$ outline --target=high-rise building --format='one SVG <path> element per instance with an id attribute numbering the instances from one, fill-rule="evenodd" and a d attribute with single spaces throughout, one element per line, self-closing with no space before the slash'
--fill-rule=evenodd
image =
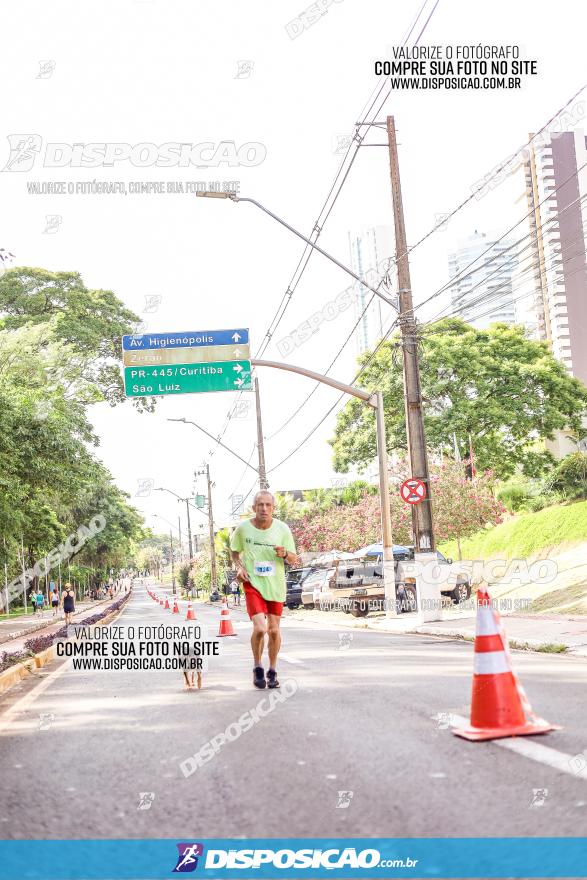
<path id="1" fill-rule="evenodd" d="M 571 374 L 587 385 L 587 347 L 585 343 L 587 324 L 587 264 L 585 242 L 585 224 L 587 217 L 587 139 L 582 131 L 577 130 L 550 134 L 542 138 L 539 144 L 532 143 L 524 164 L 527 200 L 529 211 L 531 252 L 533 262 L 535 295 L 534 304 L 538 337 L 549 342 L 555 357 L 564 363 Z"/>
<path id="2" fill-rule="evenodd" d="M 379 279 L 388 270 L 393 252 L 393 243 L 392 228 L 388 226 L 375 226 L 361 229 L 357 232 L 349 232 L 349 241 L 351 268 L 358 275 L 375 287 Z M 359 323 L 355 334 L 358 354 L 372 349 L 382 337 L 388 328 L 392 309 L 366 287 L 356 282 L 355 287 L 355 318 Z"/>
<path id="3" fill-rule="evenodd" d="M 456 250 L 449 254 L 449 273 L 452 280 L 450 288 L 451 300 L 451 313 L 459 316 L 479 329 L 483 329 L 495 322 L 515 322 L 516 314 L 512 282 L 512 276 L 517 264 L 516 248 L 512 246 L 513 242 L 505 239 L 499 240 L 499 235 L 489 236 L 476 230 L 474 234 L 461 242 Z"/>

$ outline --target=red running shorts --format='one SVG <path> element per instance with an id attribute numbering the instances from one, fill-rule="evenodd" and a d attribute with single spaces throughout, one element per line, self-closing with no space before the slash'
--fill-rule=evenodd
<path id="1" fill-rule="evenodd" d="M 281 617 L 284 603 L 265 599 L 257 589 L 249 582 L 243 582 L 247 611 L 250 618 L 259 613 L 265 614 L 270 614 Z"/>

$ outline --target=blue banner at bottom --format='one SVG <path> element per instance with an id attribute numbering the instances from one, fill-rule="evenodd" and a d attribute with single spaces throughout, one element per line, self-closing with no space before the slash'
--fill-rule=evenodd
<path id="1" fill-rule="evenodd" d="M 54 840 L 0 841 L 0 880 L 160 880 L 190 873 L 194 878 L 256 878 L 361 878 L 496 878 L 587 878 L 587 838 L 367 838 L 301 839 L 297 838 L 221 839 L 184 838 L 176 840 Z"/>

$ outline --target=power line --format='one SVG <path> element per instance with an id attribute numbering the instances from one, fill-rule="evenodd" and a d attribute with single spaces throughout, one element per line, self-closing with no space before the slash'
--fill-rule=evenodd
<path id="1" fill-rule="evenodd" d="M 522 279 L 524 283 L 530 276 L 534 276 L 537 268 L 552 269 L 561 262 L 560 254 L 554 253 L 540 263 L 537 267 L 534 254 L 530 254 L 523 260 L 530 259 L 531 263 L 518 273 L 517 279 L 518 283 Z M 518 292 L 513 288 L 512 279 L 507 279 L 503 284 L 466 303 L 466 310 L 476 305 L 484 305 L 501 299 L 505 303 L 502 292 L 508 285 L 512 284 L 512 294 Z M 434 324 L 441 319 L 458 316 L 463 308 L 457 306 L 456 308 L 448 307 L 450 311 L 443 310 L 432 320 L 423 326 L 425 330 L 423 335 L 434 332 Z M 581 242 L 584 244 L 584 232 L 582 234 L 571 239 L 566 244 L 570 245 Z M 475 320 L 492 313 L 493 307 L 488 312 L 475 316 Z M 567 258 L 571 260 L 580 255 L 582 251 L 578 251 L 571 255 Z M 573 272 L 565 277 L 571 277 L 577 272 Z M 581 201 L 587 200 L 587 195 L 582 197 Z M 577 271 L 585 271 L 582 266 Z M 583 246 L 583 256 L 585 251 Z M 531 292 L 535 294 L 535 289 Z M 513 302 L 518 301 L 513 298 Z"/>
<path id="2" fill-rule="evenodd" d="M 233 490 L 227 497 L 230 498 L 235 494 L 236 490 L 240 485 L 246 474 L 249 468 L 248 467 L 250 463 L 256 448 L 256 443 L 254 443 L 251 452 L 247 461 L 247 465 L 244 470 L 241 476 Z"/>
<path id="3" fill-rule="evenodd" d="M 516 155 L 523 150 L 550 125 L 550 123 L 587 87 L 586 83 L 541 127 L 529 140 L 525 145 L 521 147 L 514 155 Z M 283 430 L 304 407 L 308 401 L 314 394 L 318 388 L 319 382 L 291 415 L 270 437 L 269 439 L 274 437 Z M 439 227 L 436 224 L 428 233 L 407 249 L 406 254 L 409 254 L 417 247 L 430 237 Z M 436 296 L 458 283 L 459 282 L 454 279 L 422 303 L 414 307 L 414 311 L 424 305 Z M 476 196 L 476 191 L 472 195 L 459 204 L 448 216 L 445 220 L 442 225 L 447 222 Z M 504 163 L 496 168 L 489 180 L 485 179 L 485 185 L 502 171 L 506 163 Z M 335 359 L 336 360 L 346 345 L 350 340 L 352 333 L 360 321 L 360 318 L 353 330 L 339 351 Z M 532 212 L 528 212 L 524 217 L 502 236 L 502 239 L 507 235 Z M 373 294 L 369 302 L 363 311 L 361 319 L 373 300 Z M 397 263 L 397 258 L 393 258 L 389 263 Z M 484 253 L 491 249 L 497 242 L 494 242 Z M 468 265 L 473 265 L 479 258 L 477 258 Z M 542 201 L 545 201 L 553 196 L 549 196 Z M 480 267 L 473 271 L 479 271 Z M 583 166 L 577 170 L 582 170 Z M 566 181 L 559 186 L 563 186 Z M 470 267 L 465 267 L 464 271 Z M 463 276 L 462 281 L 467 276 Z M 511 161 L 511 157 L 507 161 Z M 502 240 L 498 238 L 498 242 Z M 569 179 L 573 176 L 572 174 Z"/>
<path id="4" fill-rule="evenodd" d="M 369 121 L 363 134 L 359 134 L 359 126 L 355 124 L 355 129 L 330 189 L 308 238 L 314 243 L 318 240 L 325 223 L 334 207 L 358 153 L 359 148 L 372 125 Z M 313 253 L 313 248 L 309 245 L 305 245 L 304 249 L 276 312 L 269 325 L 262 342 L 255 356 L 259 358 L 263 355 L 283 317 Z M 375 86 L 359 115 L 360 119 L 371 114 L 374 106 L 385 87 L 387 77 L 383 77 L 380 85 Z M 423 0 L 415 19 L 402 43 L 405 46 L 429 0 Z M 330 206 L 328 204 L 354 144 L 355 148 Z M 416 45 L 423 34 L 440 0 L 437 0 L 414 45 Z M 232 412 L 229 412 L 227 420 L 217 437 L 221 441 L 232 419 Z M 375 114 L 376 116 L 393 90 L 389 87 Z M 372 97 L 374 91 L 376 96 Z"/>
<path id="5" fill-rule="evenodd" d="M 328 375 L 330 371 L 340 356 L 352 337 L 375 297 L 373 293 L 343 343 L 334 357 L 324 372 L 324 375 Z M 266 439 L 271 440 L 285 428 L 305 406 L 321 385 L 322 383 L 316 382 L 315 386 L 298 407 L 278 429 Z M 381 285 L 389 272 L 389 266 L 387 271 L 378 281 L 377 290 Z"/>
<path id="6" fill-rule="evenodd" d="M 414 311 L 422 307 L 438 296 L 485 268 L 485 264 L 481 264 L 466 275 L 462 274 L 488 253 L 531 215 L 535 209 L 532 209 L 525 214 L 497 240 L 490 243 L 486 249 L 444 285 L 434 293 L 415 307 Z M 552 193 L 544 197 L 535 207 L 540 207 L 546 202 L 555 197 L 557 192 L 587 166 L 587 161 L 554 189 Z M 572 202 L 560 211 L 541 224 L 543 229 L 556 220 L 569 208 L 585 197 L 580 197 Z M 535 234 L 531 231 L 522 237 L 519 242 L 527 238 L 532 238 Z M 504 253 L 511 249 L 517 243 L 513 243 Z"/>
<path id="7" fill-rule="evenodd" d="M 488 180 L 484 178 L 485 182 L 483 188 L 509 164 L 514 156 L 516 156 L 530 145 L 534 139 L 540 135 L 550 124 L 556 117 L 560 115 L 573 100 L 587 88 L 587 82 L 573 95 L 569 99 L 534 135 L 511 156 L 498 167 L 491 175 Z M 478 190 L 475 190 L 452 211 L 443 221 L 441 225 L 445 225 L 451 218 L 476 197 Z M 407 249 L 406 253 L 409 254 L 417 247 L 425 241 L 440 227 L 437 223 L 434 227 L 414 244 Z"/>
<path id="8" fill-rule="evenodd" d="M 504 266 L 502 265 L 494 269 L 496 270 L 472 287 L 444 309 L 442 309 L 432 318 L 431 318 L 421 326 L 426 327 L 443 317 L 449 317 L 460 313 L 461 309 L 468 309 L 477 303 L 477 299 L 463 301 L 467 297 L 475 290 L 487 283 L 494 275 L 498 275 L 502 273 Z M 514 247 L 527 238 L 531 238 L 517 254 L 518 258 L 525 251 L 533 246 L 533 233 L 528 234 L 510 247 Z M 536 255 L 531 251 L 523 260 L 530 259 L 533 261 L 530 266 L 525 269 L 524 273 L 531 271 L 536 272 Z M 574 244 L 575 242 L 584 240 L 584 230 L 583 235 L 579 238 L 571 239 L 567 244 Z M 587 194 L 575 200 L 572 204 L 584 202 L 587 198 Z M 450 315 L 445 314 L 447 308 L 452 310 Z M 556 214 L 552 219 L 554 220 L 560 215 Z M 560 213 L 562 214 L 567 209 L 565 208 Z M 555 253 L 554 257 L 560 256 Z M 501 288 L 494 288 L 495 291 Z M 567 205 L 568 209 L 572 205 Z M 507 285 L 509 281 L 504 282 Z"/>
<path id="9" fill-rule="evenodd" d="M 293 450 L 268 472 L 272 472 L 278 468 L 302 448 L 315 432 L 319 428 L 340 402 L 347 395 L 343 392 L 314 428 L 309 433 Z M 399 321 L 399 315 L 393 321 L 386 333 L 379 342 L 376 347 L 355 375 L 349 384 L 353 385 L 370 364 Z"/>
<path id="10" fill-rule="evenodd" d="M 295 453 L 299 451 L 328 417 L 344 397 L 346 395 L 342 394 L 314 427 L 298 445 L 295 449 L 294 449 L 269 471 L 271 472 L 275 470 L 292 457 Z M 372 353 L 352 380 L 350 384 L 353 384 L 370 364 L 381 346 L 387 339 L 398 322 L 396 317 L 391 325 Z M 499 298 L 500 292 L 504 287 L 511 284 L 511 279 L 508 279 L 504 284 L 494 289 L 468 304 L 466 306 L 488 304 L 488 302 Z M 555 215 L 547 220 L 543 225 L 544 227 L 553 222 L 569 208 L 576 203 L 582 203 L 587 197 L 583 196 L 568 205 Z M 532 254 L 528 255 L 533 261 L 530 265 L 523 270 L 522 275 L 529 273 L 534 273 L 536 269 L 535 261 Z M 543 202 L 553 197 L 558 189 L 565 185 L 574 176 L 574 172 L 569 178 L 561 183 L 554 192 L 543 200 Z M 524 217 L 502 236 L 502 238 L 514 229 L 532 212 L 528 212 Z M 532 232 L 520 238 L 519 242 L 514 243 L 508 250 L 526 239 L 532 237 Z M 513 302 L 526 298 L 531 294 L 527 293 L 522 296 L 515 298 Z M 553 260 L 555 265 L 559 255 L 555 254 L 549 259 Z M 454 314 L 449 314 L 445 316 L 440 313 L 441 316 L 446 317 L 454 316 L 459 313 L 455 310 Z M 502 271 L 503 267 L 499 266 L 492 274 Z M 581 240 L 581 236 L 576 239 L 571 240 L 568 244 Z M 587 164 L 587 162 L 577 170 L 577 173 L 583 169 Z M 481 317 L 491 313 L 492 309 L 488 312 L 477 317 Z M 348 343 L 348 336 L 343 346 Z M 302 406 L 308 401 L 310 394 Z M 312 394 L 315 392 L 317 386 L 313 389 Z M 531 242 L 524 248 L 525 249 L 530 246 Z M 425 326 L 432 323 L 430 320 Z M 474 272 L 468 274 L 473 276 Z M 470 265 L 478 260 L 474 260 Z M 341 349 L 336 357 L 340 354 Z M 438 318 L 433 319 L 438 321 Z M 571 274 L 577 274 L 575 272 Z M 458 280 L 464 280 L 462 278 Z"/>

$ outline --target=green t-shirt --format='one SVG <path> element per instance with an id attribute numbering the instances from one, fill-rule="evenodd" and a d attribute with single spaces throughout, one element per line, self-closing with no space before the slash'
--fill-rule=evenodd
<path id="1" fill-rule="evenodd" d="M 282 546 L 291 552 L 295 552 L 295 546 L 292 534 L 287 524 L 274 518 L 269 529 L 257 529 L 249 519 L 237 525 L 231 539 L 231 550 L 239 552 L 241 562 L 249 577 L 250 582 L 266 600 L 284 602 L 286 593 L 284 561 L 276 555 L 275 546 Z"/>

